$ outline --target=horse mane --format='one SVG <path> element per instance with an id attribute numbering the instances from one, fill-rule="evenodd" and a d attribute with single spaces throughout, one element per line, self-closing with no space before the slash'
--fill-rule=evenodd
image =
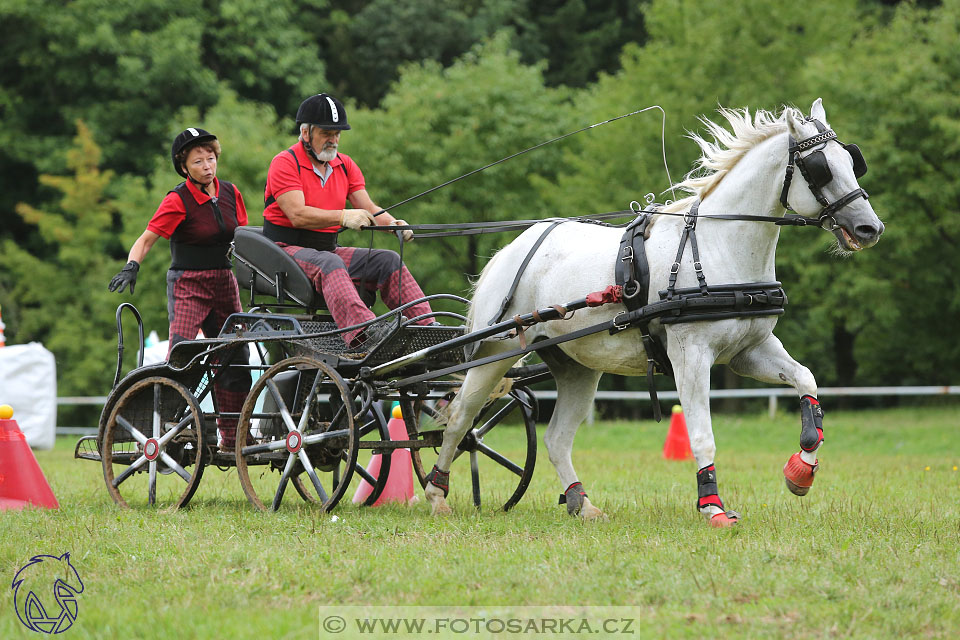
<path id="1" fill-rule="evenodd" d="M 688 131 L 686 135 L 700 147 L 701 155 L 690 172 L 673 187 L 693 195 L 668 204 L 663 210 L 670 212 L 679 212 L 687 209 L 694 198 L 704 199 L 715 189 L 730 170 L 755 146 L 787 130 L 786 117 L 789 112 L 799 119 L 804 115 L 793 107 L 784 106 L 779 114 L 760 109 L 751 117 L 749 108 L 731 109 L 720 106 L 718 111 L 730 125 L 731 131 L 701 115 L 698 119 L 706 129 L 712 140 L 693 132 Z"/>

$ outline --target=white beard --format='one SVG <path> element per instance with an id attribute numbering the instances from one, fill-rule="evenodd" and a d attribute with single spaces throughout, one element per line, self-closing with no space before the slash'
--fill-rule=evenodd
<path id="1" fill-rule="evenodd" d="M 317 159 L 322 162 L 330 162 L 336 157 L 337 153 L 338 145 L 326 144 L 322 150 L 316 153 Z"/>

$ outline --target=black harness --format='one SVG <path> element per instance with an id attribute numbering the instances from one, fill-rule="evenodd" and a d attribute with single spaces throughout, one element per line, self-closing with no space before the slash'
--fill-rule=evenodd
<path id="1" fill-rule="evenodd" d="M 808 116 L 805 121 L 814 123 L 818 130 L 818 134 L 798 142 L 789 135 L 789 158 L 785 171 L 785 175 L 780 197 L 780 203 L 786 210 L 791 211 L 787 198 L 794 171 L 794 165 L 799 168 L 812 193 L 823 208 L 817 216 L 821 227 L 832 231 L 838 227 L 834 214 L 840 209 L 861 197 L 865 199 L 869 198 L 867 192 L 861 188 L 852 191 L 830 204 L 824 195 L 822 189 L 833 180 L 833 176 L 822 149 L 818 149 L 804 157 L 802 153 L 811 149 L 824 146 L 832 139 L 841 144 L 851 157 L 855 176 L 859 178 L 867 173 L 867 164 L 857 144 L 844 144 L 838 140 L 834 131 L 825 127 L 819 120 Z M 824 227 L 825 222 L 829 222 L 829 226 Z"/>

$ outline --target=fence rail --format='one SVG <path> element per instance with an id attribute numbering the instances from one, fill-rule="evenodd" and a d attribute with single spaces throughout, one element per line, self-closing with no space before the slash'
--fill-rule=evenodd
<path id="1" fill-rule="evenodd" d="M 867 387 L 819 387 L 817 397 L 866 396 L 919 396 L 960 395 L 960 386 L 950 385 L 941 386 L 889 386 Z M 773 418 L 778 408 L 778 398 L 783 397 L 797 397 L 794 388 L 782 387 L 750 389 L 722 389 L 712 390 L 710 394 L 711 400 L 738 398 L 768 398 L 768 414 Z M 614 401 L 649 402 L 649 395 L 647 391 L 601 391 L 596 392 L 595 400 Z M 75 406 L 80 405 L 104 406 L 107 396 L 71 396 L 57 398 L 57 405 Z M 97 427 L 82 427 L 58 426 L 56 430 L 57 435 L 90 434 L 96 433 Z M 659 398 L 663 401 L 678 401 L 678 392 L 671 390 L 658 391 Z M 558 392 L 551 389 L 535 391 L 538 399 L 555 400 Z M 593 422 L 593 411 L 587 421 Z"/>

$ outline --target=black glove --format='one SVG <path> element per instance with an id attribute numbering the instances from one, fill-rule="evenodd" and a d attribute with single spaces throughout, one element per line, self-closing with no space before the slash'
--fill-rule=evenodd
<path id="1" fill-rule="evenodd" d="M 123 292 L 125 286 L 129 284 L 130 292 L 133 295 L 138 271 L 140 266 L 138 262 L 130 260 L 118 274 L 113 277 L 108 287 L 111 292 L 116 291 Z"/>

